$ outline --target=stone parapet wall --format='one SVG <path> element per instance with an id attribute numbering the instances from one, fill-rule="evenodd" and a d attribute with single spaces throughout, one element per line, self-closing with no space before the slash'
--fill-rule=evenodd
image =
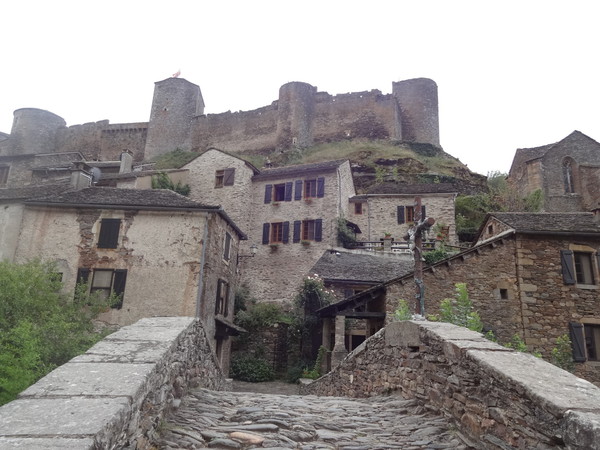
<path id="1" fill-rule="evenodd" d="M 177 406 L 188 387 L 198 386 L 218 390 L 225 390 L 226 382 L 211 349 L 204 329 L 199 321 L 191 317 L 158 317 L 143 319 L 110 335 L 82 355 L 61 366 L 21 393 L 17 400 L 0 407 L 0 449 L 26 448 L 31 449 L 53 448 L 68 449 L 149 448 L 161 419 L 170 408 Z"/>
<path id="2" fill-rule="evenodd" d="M 434 409 L 454 420 L 459 430 L 476 448 L 495 449 L 521 448 L 572 449 L 600 449 L 600 390 L 592 384 L 531 355 L 512 351 L 485 339 L 481 334 L 446 323 L 406 321 L 392 323 L 370 338 L 352 353 L 334 370 L 312 384 L 300 387 L 303 394 L 364 397 L 399 391 L 404 398 L 416 398 L 429 408 Z"/>

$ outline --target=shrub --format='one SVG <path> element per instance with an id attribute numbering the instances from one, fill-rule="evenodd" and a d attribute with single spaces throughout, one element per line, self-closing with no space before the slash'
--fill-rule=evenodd
<path id="1" fill-rule="evenodd" d="M 265 359 L 251 355 L 237 357 L 232 359 L 230 369 L 230 374 L 232 378 L 242 381 L 255 382 L 259 382 L 272 381 L 275 377 L 275 372 Z"/>
<path id="2" fill-rule="evenodd" d="M 457 283 L 455 286 L 455 294 L 454 299 L 445 299 L 440 302 L 440 312 L 439 316 L 431 315 L 430 320 L 438 320 L 444 322 L 452 323 L 459 326 L 465 327 L 474 331 L 481 332 L 483 329 L 483 324 L 477 311 L 474 310 L 472 303 L 469 298 L 466 283 Z"/>
<path id="3" fill-rule="evenodd" d="M 281 305 L 269 303 L 258 303 L 248 307 L 246 310 L 239 310 L 236 314 L 235 319 L 235 323 L 240 326 L 249 331 L 254 331 L 270 327 L 279 322 L 286 321 Z"/>
<path id="4" fill-rule="evenodd" d="M 339 217 L 337 220 L 337 237 L 339 244 L 346 248 L 353 248 L 356 243 L 356 239 L 354 233 L 348 228 L 346 219 Z"/>
<path id="5" fill-rule="evenodd" d="M 177 184 L 174 184 L 167 174 L 161 171 L 158 175 L 152 176 L 152 189 L 164 189 L 171 190 L 181 195 L 188 196 L 191 189 L 188 183 L 184 185 L 179 181 Z"/>
<path id="6" fill-rule="evenodd" d="M 431 265 L 448 257 L 449 253 L 446 251 L 445 247 L 442 246 L 441 248 L 430 251 L 425 253 L 424 256 L 425 262 L 427 265 Z"/>
<path id="7" fill-rule="evenodd" d="M 552 358 L 552 363 L 557 366 L 561 368 L 570 372 L 573 372 L 575 367 L 573 360 L 572 353 L 572 344 L 570 339 L 568 335 L 564 334 L 557 338 L 556 345 L 552 350 L 551 354 Z"/>
<path id="8" fill-rule="evenodd" d="M 403 299 L 398 299 L 398 307 L 394 313 L 394 320 L 401 321 L 409 320 L 413 317 L 409 306 L 407 301 Z"/>

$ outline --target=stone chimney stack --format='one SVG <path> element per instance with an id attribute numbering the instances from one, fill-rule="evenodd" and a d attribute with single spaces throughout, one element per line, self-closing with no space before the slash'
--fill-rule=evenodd
<path id="1" fill-rule="evenodd" d="M 87 165 L 83 161 L 79 161 L 73 163 L 71 170 L 71 176 L 70 181 L 72 186 L 77 190 L 87 188 L 91 186 L 92 176 Z"/>
<path id="2" fill-rule="evenodd" d="M 121 153 L 120 158 L 120 166 L 119 173 L 131 173 L 132 171 L 133 157 L 132 153 L 128 150 L 126 149 Z"/>

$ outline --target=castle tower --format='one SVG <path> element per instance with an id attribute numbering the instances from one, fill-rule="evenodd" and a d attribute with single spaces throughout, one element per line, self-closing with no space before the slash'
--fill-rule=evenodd
<path id="1" fill-rule="evenodd" d="M 193 118 L 204 113 L 204 103 L 201 92 L 200 87 L 181 78 L 169 78 L 155 83 L 155 87 L 148 128 L 144 159 L 150 160 L 161 154 L 167 153 L 176 149 L 191 150 L 191 126 Z"/>
<path id="2" fill-rule="evenodd" d="M 392 93 L 396 98 L 399 105 L 400 115 L 401 139 L 405 141 L 424 143 L 440 146 L 438 100 L 437 85 L 433 80 L 426 78 L 417 78 L 393 83 Z"/>
<path id="3" fill-rule="evenodd" d="M 312 126 L 316 88 L 307 83 L 299 82 L 291 82 L 281 86 L 279 93 L 277 129 L 277 148 L 284 149 L 295 147 L 306 147 L 312 145 L 313 138 L 312 133 Z"/>
<path id="4" fill-rule="evenodd" d="M 26 154 L 50 153 L 56 151 L 56 139 L 58 130 L 67 126 L 64 119 L 57 115 L 48 111 L 34 108 L 24 108 L 14 111 L 14 115 L 10 138 L 11 138 L 11 145 L 7 147 L 7 156 Z"/>

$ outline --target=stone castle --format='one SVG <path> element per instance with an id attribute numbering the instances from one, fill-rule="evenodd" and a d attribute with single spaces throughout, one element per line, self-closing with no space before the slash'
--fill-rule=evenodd
<path id="1" fill-rule="evenodd" d="M 149 122 L 110 124 L 108 120 L 67 127 L 65 120 L 54 113 L 34 108 L 16 109 L 10 134 L 0 133 L 0 156 L 14 156 L 26 154 L 81 152 L 86 160 L 110 161 L 118 160 L 123 149 L 128 149 L 133 155 L 134 162 L 147 161 L 178 148 L 189 151 L 203 151 L 211 147 L 222 148 L 234 153 L 265 154 L 278 150 L 307 147 L 318 143 L 353 138 L 391 139 L 408 142 L 424 143 L 440 147 L 437 85 L 433 80 L 422 78 L 393 82 L 391 94 L 383 94 L 378 90 L 336 95 L 320 92 L 309 83 L 291 82 L 280 87 L 279 98 L 268 105 L 255 110 L 204 115 L 204 103 L 200 87 L 182 78 L 169 78 L 156 83 Z"/>

